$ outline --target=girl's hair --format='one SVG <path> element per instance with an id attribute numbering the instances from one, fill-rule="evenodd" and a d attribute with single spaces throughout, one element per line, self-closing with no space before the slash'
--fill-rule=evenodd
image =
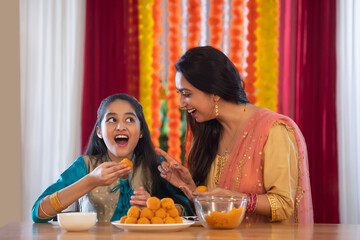
<path id="1" fill-rule="evenodd" d="M 244 82 L 236 68 L 227 56 L 220 51 L 210 46 L 196 47 L 188 50 L 178 61 L 175 65 L 176 71 L 181 73 L 186 80 L 196 88 L 206 93 L 219 96 L 226 101 L 238 104 L 249 103 L 244 90 Z M 188 165 L 194 180 L 197 185 L 204 183 L 209 172 L 216 155 L 220 139 L 223 129 L 220 123 L 215 119 L 201 123 L 196 122 L 189 113 L 186 113 L 187 123 L 187 130 L 192 132 L 193 136 L 192 143 L 188 158 Z"/>
<path id="2" fill-rule="evenodd" d="M 121 100 L 126 101 L 131 105 L 134 110 L 136 115 L 140 122 L 140 130 L 142 133 L 143 137 L 139 139 L 138 143 L 134 150 L 135 157 L 133 171 L 135 173 L 141 164 L 144 170 L 141 174 L 143 178 L 151 181 L 144 181 L 144 187 L 146 191 L 155 196 L 164 195 L 167 182 L 161 178 L 160 174 L 157 168 L 160 163 L 159 157 L 156 153 L 152 142 L 149 129 L 144 116 L 142 105 L 133 97 L 123 93 L 117 94 L 108 97 L 103 100 L 100 105 L 97 112 L 97 120 L 91 133 L 87 147 L 83 155 L 100 156 L 95 159 L 103 159 L 101 158 L 109 153 L 103 139 L 99 138 L 96 131 L 97 126 L 101 131 L 101 122 L 106 112 L 107 107 L 116 100 Z M 186 204 L 179 198 L 173 197 L 174 201 L 186 206 Z M 181 194 L 180 190 L 176 193 Z"/>

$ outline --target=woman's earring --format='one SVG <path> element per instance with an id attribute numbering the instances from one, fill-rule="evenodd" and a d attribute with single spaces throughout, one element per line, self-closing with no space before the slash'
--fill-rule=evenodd
<path id="1" fill-rule="evenodd" d="M 215 108 L 215 114 L 217 118 L 219 114 L 219 112 L 218 105 L 216 101 Z"/>

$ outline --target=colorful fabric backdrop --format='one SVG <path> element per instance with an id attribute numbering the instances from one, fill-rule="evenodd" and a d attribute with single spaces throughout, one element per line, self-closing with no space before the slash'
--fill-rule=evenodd
<path id="1" fill-rule="evenodd" d="M 336 30 L 336 1 L 321 0 L 317 1 L 307 0 L 288 1 L 284 0 L 211 1 L 189 0 L 185 2 L 178 0 L 143 0 L 105 1 L 87 0 L 85 44 L 82 122 L 82 145 L 84 149 L 93 126 L 96 120 L 96 110 L 101 100 L 111 94 L 119 92 L 128 93 L 138 98 L 144 107 L 144 113 L 150 127 L 154 144 L 159 147 L 161 122 L 166 124 L 166 150 L 179 161 L 184 154 L 186 141 L 181 141 L 181 113 L 178 108 L 178 98 L 174 84 L 174 64 L 186 49 L 181 43 L 186 40 L 188 47 L 200 45 L 212 45 L 220 49 L 229 50 L 229 56 L 245 79 L 248 96 L 252 103 L 290 116 L 297 122 L 307 141 L 314 208 L 315 223 L 339 223 L 338 198 L 337 149 L 335 91 L 336 79 L 336 50 L 335 46 Z M 180 24 L 184 24 L 188 28 L 186 39 L 181 35 Z M 207 25 L 210 33 L 204 36 L 204 29 Z M 160 89 L 165 89 L 166 98 L 160 94 Z M 166 110 L 166 114 L 153 114 Z M 165 100 L 164 109 L 159 109 Z M 225 12 L 221 9 L 232 9 Z M 163 37 L 168 41 L 160 41 Z M 188 135 L 187 142 L 192 139 Z"/>

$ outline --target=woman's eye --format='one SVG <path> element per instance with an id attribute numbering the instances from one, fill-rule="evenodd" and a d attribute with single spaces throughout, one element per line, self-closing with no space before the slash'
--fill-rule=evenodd
<path id="1" fill-rule="evenodd" d="M 187 92 L 184 91 L 183 90 L 181 94 L 185 97 L 189 97 L 191 94 Z"/>
<path id="2" fill-rule="evenodd" d="M 180 91 L 181 90 L 177 90 L 177 93 L 179 93 L 185 97 L 190 97 L 188 96 L 192 95 L 184 90 Z"/>

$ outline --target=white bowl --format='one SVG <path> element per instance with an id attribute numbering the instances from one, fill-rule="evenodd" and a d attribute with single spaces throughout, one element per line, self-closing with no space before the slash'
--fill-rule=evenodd
<path id="1" fill-rule="evenodd" d="M 66 230 L 69 231 L 84 231 L 88 230 L 93 227 L 96 223 L 97 219 L 97 214 L 92 212 L 87 213 L 85 212 L 73 212 L 69 213 L 61 213 L 57 214 L 58 221 L 60 226 Z"/>

